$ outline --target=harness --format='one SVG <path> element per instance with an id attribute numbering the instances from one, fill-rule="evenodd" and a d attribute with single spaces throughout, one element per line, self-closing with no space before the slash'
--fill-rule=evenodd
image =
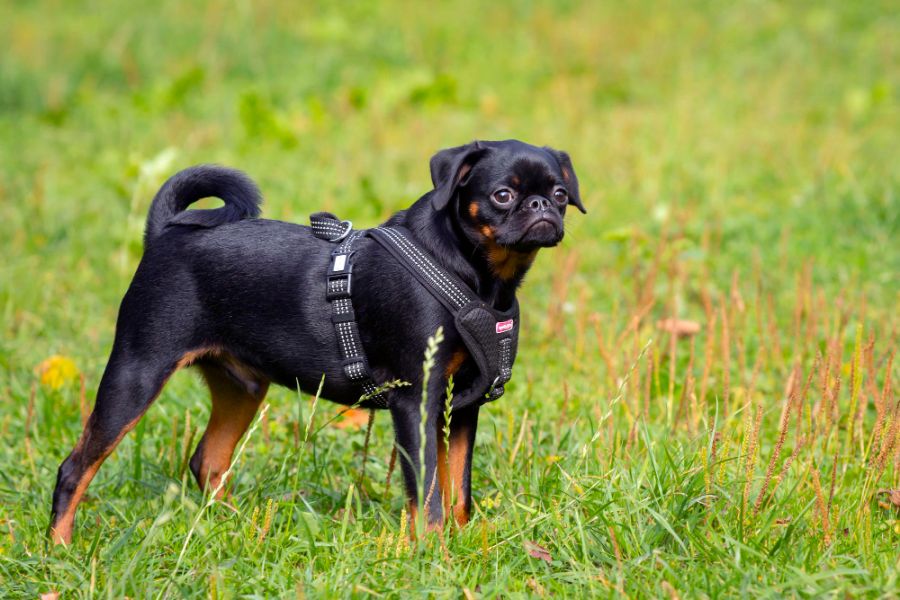
<path id="1" fill-rule="evenodd" d="M 452 408 L 459 409 L 474 403 L 480 404 L 495 400 L 503 395 L 506 383 L 510 380 L 517 351 L 519 324 L 519 312 L 517 300 L 508 311 L 499 311 L 484 302 L 459 278 L 439 265 L 414 239 L 408 230 L 400 226 L 374 228 L 367 230 L 353 230 L 350 221 L 341 221 L 331 213 L 314 213 L 310 218 L 313 235 L 335 244 L 326 276 L 326 300 L 332 305 L 332 318 L 343 360 L 343 375 L 359 386 L 366 402 L 376 407 L 387 408 L 387 396 L 373 380 L 360 338 L 351 297 L 352 269 L 355 255 L 354 244 L 366 235 L 382 246 L 427 290 L 453 315 L 456 327 L 478 369 L 478 375 L 468 392 L 453 397 Z"/>

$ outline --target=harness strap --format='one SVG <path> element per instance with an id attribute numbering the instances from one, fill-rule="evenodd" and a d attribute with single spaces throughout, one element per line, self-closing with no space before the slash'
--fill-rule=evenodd
<path id="1" fill-rule="evenodd" d="M 378 241 L 426 287 L 431 290 L 433 295 L 454 315 L 461 309 L 477 300 L 467 285 L 454 275 L 434 263 L 430 256 L 414 242 L 403 227 L 378 227 L 369 231 L 370 235 Z"/>
<path id="2" fill-rule="evenodd" d="M 332 305 L 332 316 L 343 361 L 342 365 L 345 376 L 360 386 L 369 404 L 384 409 L 388 406 L 386 393 L 375 393 L 378 388 L 373 380 L 361 341 L 351 298 L 352 271 L 355 242 L 366 235 L 371 237 L 411 273 L 453 316 L 457 329 L 478 369 L 479 375 L 468 392 L 453 398 L 453 408 L 457 409 L 472 404 L 495 400 L 504 394 L 504 386 L 510 380 L 517 349 L 519 312 L 517 303 L 505 311 L 496 310 L 486 304 L 458 277 L 437 264 L 428 252 L 419 246 L 409 231 L 402 226 L 380 227 L 355 232 L 350 221 L 341 221 L 331 213 L 314 213 L 310 218 L 314 236 L 338 244 L 331 254 L 326 283 L 326 298 Z"/>
<path id="3" fill-rule="evenodd" d="M 352 228 L 352 222 L 348 221 L 340 221 L 335 215 L 325 212 L 319 212 L 310 216 L 310 224 L 314 234 L 317 237 L 332 242 L 339 242 L 348 236 Z"/>
<path id="4" fill-rule="evenodd" d="M 346 378 L 360 386 L 364 396 L 368 396 L 367 401 L 379 408 L 388 408 L 386 395 L 382 392 L 376 394 L 378 387 L 373 380 L 365 355 L 351 299 L 352 285 L 352 271 L 355 242 L 365 235 L 363 231 L 352 231 L 352 222 L 339 220 L 331 213 L 315 213 L 310 219 L 314 236 L 339 244 L 332 251 L 326 279 L 326 300 L 331 304 L 332 312 L 331 319 L 335 327 L 336 335 L 343 360 L 342 367 Z"/>
<path id="5" fill-rule="evenodd" d="M 505 385 L 511 378 L 518 337 L 518 303 L 506 312 L 495 311 L 474 295 L 470 288 L 455 275 L 435 263 L 427 251 L 421 248 L 407 229 L 401 226 L 382 226 L 367 231 L 370 236 L 393 255 L 453 316 L 458 330 L 480 372 L 479 376 L 469 394 L 462 396 L 454 396 L 453 407 L 460 408 L 474 402 L 480 403 L 495 400 L 505 393 Z"/>

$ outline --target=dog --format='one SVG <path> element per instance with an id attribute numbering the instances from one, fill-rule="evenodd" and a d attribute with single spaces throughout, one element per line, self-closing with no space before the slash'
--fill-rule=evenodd
<path id="1" fill-rule="evenodd" d="M 95 405 L 77 444 L 58 469 L 49 534 L 54 543 L 71 543 L 76 508 L 101 464 L 143 416 L 174 372 L 187 365 L 200 369 L 213 401 L 208 425 L 188 464 L 201 489 L 224 491 L 223 478 L 237 444 L 253 420 L 271 382 L 314 394 L 323 380 L 322 397 L 350 406 L 361 400 L 359 390 L 343 374 L 337 339 L 323 285 L 333 245 L 310 234 L 310 227 L 259 218 L 261 196 L 255 184 L 240 171 L 214 166 L 197 166 L 173 175 L 154 197 L 147 220 L 143 256 L 120 306 L 112 351 L 98 389 Z M 478 370 L 450 313 L 382 245 L 363 237 L 356 249 L 352 296 L 359 332 L 373 379 L 411 384 L 386 390 L 411 515 L 416 513 L 420 447 L 424 442 L 425 519 L 428 529 L 440 528 L 452 516 L 460 526 L 469 521 L 471 506 L 471 470 L 479 403 L 452 411 L 448 447 L 441 432 L 444 395 L 450 376 L 458 394 L 475 381 Z M 455 275 L 487 305 L 502 310 L 516 303 L 515 295 L 539 249 L 558 245 L 564 236 L 564 215 L 569 204 L 585 212 L 571 159 L 565 152 L 511 140 L 476 142 L 440 151 L 429 161 L 434 188 L 384 224 L 404 228 L 444 270 Z M 428 340 L 440 326 L 445 331 L 427 387 L 425 440 L 420 439 L 424 351 Z M 185 210 L 204 197 L 219 197 L 225 205 L 217 209 Z"/>

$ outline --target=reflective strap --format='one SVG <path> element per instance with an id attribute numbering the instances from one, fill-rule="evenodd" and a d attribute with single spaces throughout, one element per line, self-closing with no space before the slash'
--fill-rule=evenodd
<path id="1" fill-rule="evenodd" d="M 316 237 L 332 242 L 337 242 L 345 239 L 352 229 L 352 222 L 348 221 L 340 221 L 335 216 L 330 213 L 321 212 L 310 215 L 310 225 Z"/>
<path id="2" fill-rule="evenodd" d="M 491 402 L 503 395 L 506 391 L 506 385 L 512 377 L 512 339 L 507 337 L 498 342 L 499 352 L 497 368 L 498 367 L 499 373 L 492 383 L 490 388 L 484 398 L 484 402 Z"/>
<path id="3" fill-rule="evenodd" d="M 407 264 L 415 268 L 421 280 L 427 283 L 449 301 L 450 305 L 457 310 L 475 300 L 466 286 L 451 276 L 442 268 L 434 264 L 428 254 L 422 250 L 399 228 L 385 227 L 380 227 L 376 230 L 384 235 L 383 239 L 391 242 L 399 253 L 404 257 Z"/>
<path id="4" fill-rule="evenodd" d="M 352 381 L 358 381 L 367 378 L 367 369 L 364 362 L 361 360 L 344 365 L 344 374 Z"/>
<path id="5" fill-rule="evenodd" d="M 465 406 L 470 402 L 485 402 L 494 400 L 504 395 L 506 383 L 511 379 L 515 348 L 514 336 L 517 316 L 501 321 L 497 318 L 497 312 L 487 307 L 460 278 L 437 263 L 427 250 L 423 249 L 403 226 L 384 226 L 369 231 L 370 235 L 377 241 L 415 277 L 456 319 L 458 328 L 460 316 L 470 313 L 470 309 L 482 307 L 492 314 L 491 320 L 482 324 L 479 330 L 489 327 L 490 335 L 474 335 L 470 330 L 463 338 L 481 373 L 471 398 L 465 399 Z M 481 351 L 483 360 L 477 357 L 477 349 Z M 498 325 L 504 325 L 504 329 L 498 331 Z"/>
<path id="6" fill-rule="evenodd" d="M 332 253 L 326 283 L 326 297 L 332 305 L 332 317 L 343 362 L 342 369 L 348 380 L 359 384 L 365 395 L 375 394 L 377 387 L 372 379 L 364 353 L 351 300 L 354 242 L 367 232 L 353 231 L 349 222 L 339 220 L 329 213 L 318 213 L 311 217 L 314 235 L 338 244 Z M 370 235 L 386 249 L 402 264 L 457 318 L 466 307 L 474 303 L 483 304 L 462 280 L 436 263 L 429 253 L 420 247 L 404 227 L 379 227 L 368 231 Z M 499 354 L 486 365 L 479 363 L 479 370 L 497 370 L 492 373 L 482 372 L 482 377 L 494 377 L 486 392 L 481 386 L 482 402 L 496 399 L 503 395 L 505 384 L 511 379 L 513 358 L 515 351 L 512 337 L 505 337 L 485 351 Z M 386 395 L 382 392 L 366 400 L 378 407 L 387 407 Z M 497 325 L 491 322 L 492 340 Z M 507 329 L 495 333 L 505 334 Z M 479 347 L 487 342 L 481 340 Z"/>
<path id="7" fill-rule="evenodd" d="M 362 231 L 352 231 L 352 222 L 342 221 L 330 213 L 317 213 L 309 217 L 314 236 L 339 244 L 332 251 L 326 275 L 326 298 L 332 305 L 332 319 L 341 356 L 343 360 L 342 371 L 348 380 L 359 385 L 364 396 L 371 396 L 365 401 L 377 407 L 388 408 L 387 396 L 383 393 L 376 393 L 378 388 L 371 377 L 352 304 L 352 280 L 354 243 L 364 235 Z"/>
<path id="8" fill-rule="evenodd" d="M 500 353 L 499 359 L 500 383 L 504 384 L 510 380 L 512 373 L 512 340 L 509 338 L 504 338 L 499 341 Z"/>
<path id="9" fill-rule="evenodd" d="M 364 232 L 360 231 L 355 231 L 351 232 L 347 232 L 344 238 L 341 239 L 338 246 L 332 253 L 333 257 L 336 254 L 345 254 L 349 255 L 352 254 L 352 247 L 355 241 L 362 237 Z M 346 223 L 350 223 L 348 220 Z"/>
<path id="10" fill-rule="evenodd" d="M 493 401 L 501 397 L 505 392 L 505 384 L 511 379 L 512 373 L 512 339 L 508 338 L 504 338 L 499 341 L 499 355 L 498 360 L 499 373 L 493 382 L 484 399 L 485 402 Z"/>

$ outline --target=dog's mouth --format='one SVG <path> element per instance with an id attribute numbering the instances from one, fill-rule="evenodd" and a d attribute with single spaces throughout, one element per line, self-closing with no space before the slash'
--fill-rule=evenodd
<path id="1" fill-rule="evenodd" d="M 531 247 L 551 247 L 556 245 L 562 240 L 564 233 L 562 225 L 558 220 L 546 217 L 540 217 L 529 224 L 516 244 Z"/>
<path id="2" fill-rule="evenodd" d="M 528 226 L 525 232 L 525 236 L 536 230 L 543 230 L 543 232 L 550 233 L 557 231 L 557 225 L 551 220 L 547 218 L 542 218 L 536 220 Z"/>

